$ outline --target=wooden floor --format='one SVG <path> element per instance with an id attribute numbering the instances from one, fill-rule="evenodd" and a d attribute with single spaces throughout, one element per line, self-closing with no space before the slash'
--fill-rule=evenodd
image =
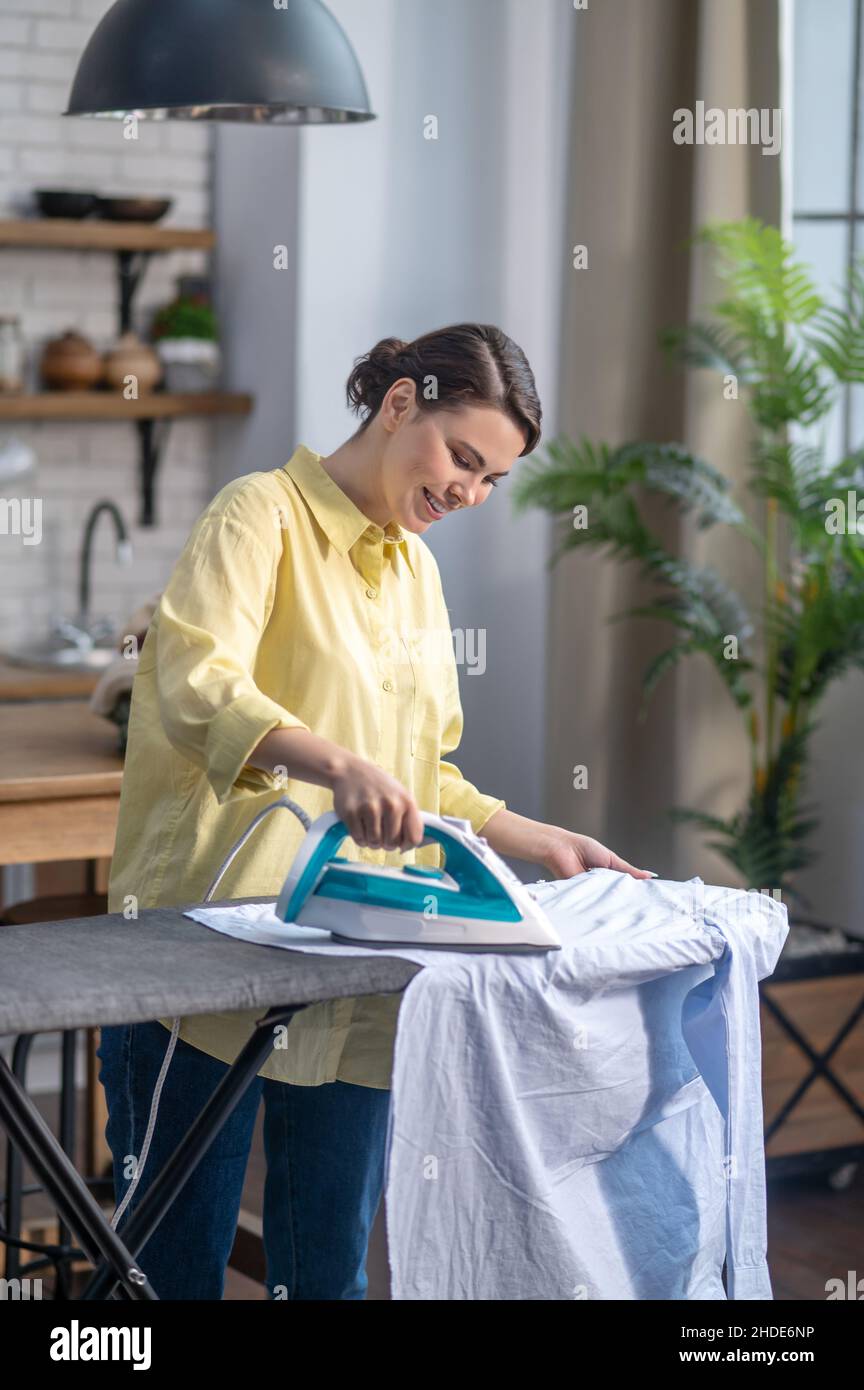
<path id="1" fill-rule="evenodd" d="M 846 1279 L 849 1271 L 857 1271 L 857 1278 L 864 1278 L 864 1163 L 860 1164 L 850 1187 L 843 1191 L 833 1191 L 824 1175 L 774 1180 L 768 1184 L 769 1260 L 775 1301 L 825 1300 L 827 1279 Z M 383 1211 L 379 1211 L 370 1246 L 368 1267 L 370 1300 L 385 1300 L 390 1297 Z M 259 1113 L 243 1194 L 243 1207 L 254 1214 L 261 1212 L 265 1169 Z M 230 1268 L 226 1275 L 225 1300 L 267 1300 L 264 1285 Z M 50 1204 L 41 1193 L 26 1199 L 26 1216 L 33 1221 L 52 1214 Z M 38 1107 L 50 1125 L 55 1123 L 56 1101 L 53 1097 L 38 1097 Z M 6 1138 L 0 1134 L 0 1185 L 4 1181 Z M 50 1281 L 44 1280 L 44 1295 L 50 1298 Z M 34 1181 L 28 1171 L 25 1181 Z"/>
<path id="2" fill-rule="evenodd" d="M 850 1188 L 842 1192 L 832 1191 L 825 1175 L 772 1181 L 768 1186 L 768 1240 L 769 1262 L 775 1299 L 779 1301 L 826 1300 L 826 1281 L 836 1278 L 846 1281 L 849 1271 L 857 1271 L 857 1278 L 864 1278 L 864 1163 L 860 1163 Z"/>

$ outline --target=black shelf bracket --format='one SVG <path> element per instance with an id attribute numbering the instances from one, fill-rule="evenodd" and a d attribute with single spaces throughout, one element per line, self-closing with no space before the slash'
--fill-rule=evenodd
<path id="1" fill-rule="evenodd" d="M 156 523 L 155 498 L 155 484 L 156 476 L 169 431 L 170 420 L 138 419 L 136 423 L 139 439 L 140 510 L 139 523 L 142 527 L 152 528 Z M 131 331 L 135 297 L 152 252 L 144 250 L 120 250 L 116 252 L 119 292 L 119 334 Z"/>
<path id="2" fill-rule="evenodd" d="M 120 250 L 116 252 L 117 260 L 119 288 L 119 333 L 125 333 L 131 329 L 134 298 L 152 253 L 145 250 L 140 251 Z"/>
<path id="3" fill-rule="evenodd" d="M 156 420 L 149 418 L 135 420 L 139 436 L 140 448 L 140 493 L 141 505 L 139 519 L 139 526 L 151 528 L 156 525 L 155 500 L 155 482 L 158 469 L 167 441 L 171 420 L 167 418 Z"/>

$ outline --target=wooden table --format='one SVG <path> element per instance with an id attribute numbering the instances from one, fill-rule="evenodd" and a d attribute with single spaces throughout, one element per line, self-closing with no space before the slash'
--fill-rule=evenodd
<path id="1" fill-rule="evenodd" d="M 14 665 L 0 656 L 0 702 L 30 700 L 85 698 L 91 694 L 98 681 L 100 673 L 88 671 L 68 671 L 60 669 L 44 669 Z"/>
<path id="2" fill-rule="evenodd" d="M 117 734 L 113 724 L 91 712 L 86 701 L 31 700 L 23 703 L 0 702 L 0 865 L 108 858 L 113 853 L 123 765 L 117 746 Z"/>

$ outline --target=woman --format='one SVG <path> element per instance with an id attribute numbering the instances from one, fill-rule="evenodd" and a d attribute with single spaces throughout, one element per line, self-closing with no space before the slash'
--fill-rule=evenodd
<path id="1" fill-rule="evenodd" d="M 363 419 L 357 432 L 325 459 L 301 445 L 283 468 L 240 477 L 222 489 L 198 520 L 161 599 L 141 652 L 132 704 L 118 831 L 109 887 L 109 911 L 200 902 L 226 853 L 261 807 L 287 791 L 313 818 L 334 807 L 351 833 L 340 852 L 371 863 L 439 863 L 438 846 L 424 846 L 420 809 L 466 818 L 497 852 L 534 862 L 559 879 L 599 865 L 647 877 L 589 837 L 523 817 L 471 785 L 446 758 L 459 744 L 463 723 L 449 621 L 436 561 L 420 536 L 454 510 L 481 504 L 539 439 L 541 410 L 532 373 L 522 351 L 497 327 L 465 323 L 427 334 L 411 344 L 387 338 L 356 363 L 346 386 L 349 403 Z M 290 1299 L 361 1299 L 365 1293 L 367 1236 L 381 1195 L 397 996 L 337 1000 L 301 1010 L 139 1257 L 159 1297 L 169 1299 L 221 1299 L 257 1109 L 263 1097 L 267 1170 L 263 1221 L 269 1294 Z M 261 1010 L 185 1018 L 164 1088 L 153 1143 L 131 1211 L 245 1042 Z M 172 1021 L 103 1029 L 100 1049 L 118 1202 L 132 1176 Z M 219 884 L 219 898 L 277 895 L 304 831 L 288 813 L 267 817 Z"/>

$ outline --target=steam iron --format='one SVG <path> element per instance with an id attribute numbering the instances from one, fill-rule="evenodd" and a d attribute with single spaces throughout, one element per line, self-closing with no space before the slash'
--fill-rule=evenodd
<path id="1" fill-rule="evenodd" d="M 521 951 L 561 948 L 559 936 L 531 892 L 473 829 L 469 820 L 421 812 L 426 834 L 422 844 L 438 842 L 445 852 L 445 869 L 408 864 L 402 868 L 352 861 L 336 853 L 349 832 L 335 811 L 328 811 L 315 820 L 305 835 L 275 906 L 276 915 L 283 921 L 329 930 L 336 940 L 367 946 L 403 945 L 471 950 Z"/>

